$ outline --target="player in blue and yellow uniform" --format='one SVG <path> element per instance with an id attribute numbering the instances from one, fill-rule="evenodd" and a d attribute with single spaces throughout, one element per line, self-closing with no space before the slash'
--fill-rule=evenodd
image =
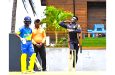
<path id="1" fill-rule="evenodd" d="M 30 62 L 28 69 L 29 72 L 33 72 L 34 64 L 36 56 L 36 52 L 35 54 L 34 51 L 33 45 L 31 39 L 32 41 L 32 30 L 29 26 L 31 23 L 31 18 L 28 16 L 27 15 L 24 19 L 24 23 L 25 25 L 19 29 L 18 33 L 17 31 L 17 36 L 20 38 L 21 42 L 21 49 L 22 53 L 21 58 L 21 71 L 22 73 L 26 73 L 27 71 L 26 67 L 27 67 L 26 61 L 27 57 L 27 53 L 30 57 L 30 61 L 29 64 Z"/>

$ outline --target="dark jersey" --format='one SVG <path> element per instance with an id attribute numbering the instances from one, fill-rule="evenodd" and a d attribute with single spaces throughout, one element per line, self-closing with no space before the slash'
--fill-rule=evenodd
<path id="1" fill-rule="evenodd" d="M 77 36 L 78 38 L 77 33 L 79 33 L 81 32 L 81 30 L 78 25 L 79 24 L 73 23 L 68 24 L 66 25 L 63 21 L 58 25 L 62 26 L 62 27 L 67 29 L 69 33 L 69 41 L 71 42 L 78 43 L 78 41 Z"/>

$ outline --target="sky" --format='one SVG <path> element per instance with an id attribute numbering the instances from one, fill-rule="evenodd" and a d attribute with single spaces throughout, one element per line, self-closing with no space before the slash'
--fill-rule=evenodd
<path id="1" fill-rule="evenodd" d="M 19 28 L 19 27 L 23 26 L 23 20 L 25 16 L 30 16 L 32 20 L 32 23 L 30 27 L 33 28 L 34 28 L 34 20 L 38 18 L 41 20 L 41 19 L 45 17 L 43 13 L 45 8 L 47 8 L 45 6 L 41 6 L 41 4 L 40 0 L 33 0 L 34 2 L 35 9 L 37 13 L 37 14 L 35 17 L 33 14 L 30 6 L 28 2 L 28 0 L 26 0 L 27 2 L 26 1 L 27 5 L 28 14 L 24 8 L 23 4 L 21 0 L 18 0 L 17 11 L 17 16 L 16 20 L 17 18 L 16 23 L 16 30 L 15 30 L 16 32 Z"/>
<path id="2" fill-rule="evenodd" d="M 12 13 L 11 15 L 12 11 L 12 0 L 2 0 L 0 3 L 0 18 L 1 16 L 0 21 L 0 34 L 1 32 L 0 37 L 0 52 L 1 50 L 0 55 L 0 75 L 8 75 L 9 59 L 9 35 L 11 27 L 11 17 Z M 107 24 L 107 50 L 106 54 L 107 60 L 107 75 L 115 75 L 115 74 L 112 73 L 115 73 L 114 69 L 115 71 L 115 33 L 114 35 L 115 29 L 115 8 L 114 10 L 115 4 L 115 0 L 106 0 L 107 2 L 107 15 L 106 19 L 107 23 L 106 26 Z M 23 20 L 24 16 L 29 15 L 30 17 L 31 15 L 33 19 L 36 18 L 40 17 L 41 15 L 34 17 L 30 14 L 32 13 L 30 11 L 29 14 L 26 13 L 22 6 L 22 5 L 20 1 L 22 0 L 18 0 L 19 3 L 18 4 L 17 14 L 16 29 L 19 27 L 21 26 L 19 25 L 23 25 Z M 37 8 L 40 13 L 39 9 L 40 10 L 41 8 L 41 7 L 39 8 Z M 23 10 L 24 12 L 21 11 Z M 29 7 L 28 8 L 29 10 Z"/>

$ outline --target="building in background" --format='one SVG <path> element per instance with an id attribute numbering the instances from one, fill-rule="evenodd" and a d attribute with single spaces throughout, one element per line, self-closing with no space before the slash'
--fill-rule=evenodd
<path id="1" fill-rule="evenodd" d="M 79 20 L 80 21 L 78 21 L 81 26 L 84 33 L 87 32 L 88 29 L 93 29 L 93 25 L 96 24 L 104 24 L 106 28 L 106 0 L 75 0 L 75 15 L 78 16 Z M 73 11 L 73 0 L 44 0 L 46 1 L 46 5 L 48 6 L 52 5 L 56 7 L 56 8 L 60 8 L 66 11 L 74 12 Z"/>
<path id="2" fill-rule="evenodd" d="M 73 4 L 75 4 L 75 15 L 78 16 L 79 19 L 78 22 L 81 26 L 82 27 L 82 31 L 83 35 L 82 37 L 88 36 L 89 32 L 88 34 L 88 30 L 94 30 L 94 25 L 97 24 L 104 24 L 104 28 L 106 29 L 106 0 L 41 0 L 43 5 L 49 6 L 53 6 L 57 8 L 62 9 L 66 11 L 70 11 L 70 12 L 74 13 L 73 8 L 74 7 Z M 49 35 L 52 42 L 53 41 L 55 40 L 55 33 L 50 30 L 46 32 L 48 37 Z M 65 32 L 59 31 L 58 34 L 58 38 L 68 37 L 66 36 L 67 32 Z M 72 2 L 75 1 L 75 3 Z"/>

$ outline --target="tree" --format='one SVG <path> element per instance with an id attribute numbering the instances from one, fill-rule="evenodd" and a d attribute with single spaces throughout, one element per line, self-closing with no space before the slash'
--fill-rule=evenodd
<path id="1" fill-rule="evenodd" d="M 46 30 L 51 30 L 55 32 L 55 40 L 56 38 L 55 43 L 57 43 L 57 38 L 58 34 L 57 31 L 64 31 L 65 29 L 59 26 L 59 22 L 61 21 L 69 18 L 72 17 L 72 13 L 70 12 L 65 11 L 61 9 L 58 9 L 53 6 L 47 6 L 45 10 L 45 12 L 46 18 L 41 21 L 44 23 L 46 23 L 47 26 L 45 27 L 47 27 Z"/>
<path id="2" fill-rule="evenodd" d="M 12 16 L 11 29 L 11 33 L 15 33 L 15 28 L 16 16 L 17 3 L 17 0 L 13 0 L 13 5 L 12 12 Z M 36 10 L 35 12 L 33 0 L 28 0 L 33 12 L 34 16 L 36 15 Z M 22 0 L 22 2 L 26 11 L 28 12 L 26 8 L 26 0 Z"/>

